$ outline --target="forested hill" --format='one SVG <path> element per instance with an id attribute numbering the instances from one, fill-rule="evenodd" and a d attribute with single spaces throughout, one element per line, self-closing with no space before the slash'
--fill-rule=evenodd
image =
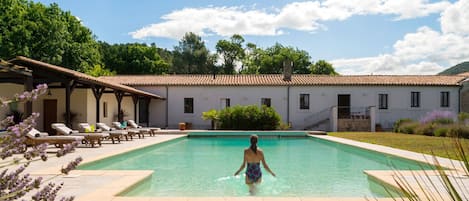
<path id="1" fill-rule="evenodd" d="M 456 65 L 445 70 L 439 73 L 438 75 L 454 75 L 466 72 L 469 72 L 469 61 L 468 61 Z"/>

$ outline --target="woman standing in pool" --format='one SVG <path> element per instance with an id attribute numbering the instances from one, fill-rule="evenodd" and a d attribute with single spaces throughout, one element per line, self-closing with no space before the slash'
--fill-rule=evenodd
<path id="1" fill-rule="evenodd" d="M 251 135 L 250 139 L 250 143 L 251 143 L 250 147 L 244 150 L 244 158 L 240 168 L 235 174 L 235 176 L 239 174 L 245 167 L 247 163 L 247 165 L 245 181 L 247 185 L 249 185 L 250 192 L 252 193 L 253 189 L 253 184 L 257 184 L 261 182 L 262 178 L 262 173 L 260 167 L 260 162 L 262 162 L 264 169 L 274 176 L 276 176 L 274 172 L 271 171 L 265 160 L 263 151 L 259 148 L 257 148 L 258 136 L 256 135 Z"/>

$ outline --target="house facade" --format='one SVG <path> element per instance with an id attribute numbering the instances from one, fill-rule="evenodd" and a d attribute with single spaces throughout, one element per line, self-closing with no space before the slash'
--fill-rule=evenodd
<path id="1" fill-rule="evenodd" d="M 333 76 L 293 75 L 289 81 L 282 75 L 165 75 L 161 76 L 123 76 L 103 77 L 99 79 L 131 86 L 137 89 L 165 97 L 167 101 L 153 102 L 149 105 L 149 117 L 144 117 L 143 121 L 150 120 L 149 124 L 154 126 L 175 128 L 181 122 L 191 123 L 193 128 L 207 129 L 211 126 L 210 122 L 202 120 L 202 112 L 237 105 L 267 105 L 274 108 L 282 116 L 282 121 L 291 125 L 292 129 L 301 130 L 305 129 L 336 130 L 374 130 L 377 124 L 384 129 L 391 129 L 394 122 L 401 118 L 419 119 L 425 114 L 434 110 L 447 110 L 456 113 L 460 112 L 461 94 L 465 77 L 461 76 Z M 360 128 L 355 126 L 360 124 L 366 124 Z"/>
<path id="2" fill-rule="evenodd" d="M 211 122 L 202 120 L 202 113 L 211 109 L 220 109 L 236 105 L 266 105 L 275 109 L 280 115 L 284 123 L 290 124 L 292 129 L 298 130 L 357 131 L 375 131 L 377 126 L 384 129 L 391 129 L 394 122 L 402 117 L 418 120 L 432 110 L 446 110 L 454 113 L 469 112 L 469 83 L 466 75 L 448 76 L 387 76 L 381 75 L 347 76 L 292 75 L 288 73 L 271 75 L 156 75 L 93 77 L 61 67 L 22 57 L 18 57 L 10 62 L 15 65 L 19 65 L 32 72 L 29 88 L 34 84 L 49 83 L 49 92 L 40 97 L 29 106 L 23 104 L 0 108 L 0 119 L 15 110 L 26 114 L 28 110 L 41 113 L 36 129 L 50 131 L 49 122 L 66 122 L 74 129 L 79 122 L 91 123 L 102 122 L 109 124 L 114 121 L 134 119 L 142 125 L 166 128 L 177 128 L 180 122 L 190 123 L 193 129 L 207 129 L 211 127 Z M 0 66 L 0 97 L 10 97 L 27 89 L 27 80 L 8 71 L 9 67 Z"/>

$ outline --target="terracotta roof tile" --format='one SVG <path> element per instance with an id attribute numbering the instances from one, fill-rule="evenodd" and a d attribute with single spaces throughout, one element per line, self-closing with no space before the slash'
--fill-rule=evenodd
<path id="1" fill-rule="evenodd" d="M 397 85 L 420 86 L 457 86 L 466 78 L 462 76 L 411 75 L 402 76 L 400 75 L 371 75 L 349 76 L 333 76 L 313 75 L 297 74 L 293 75 L 291 81 L 283 81 L 283 74 L 271 74 L 267 75 L 216 75 L 215 80 L 212 75 L 132 75 L 110 76 L 99 77 L 100 80 L 109 81 L 132 86 L 298 86 L 321 85 Z"/>
<path id="2" fill-rule="evenodd" d="M 164 99 L 157 95 L 153 94 L 143 91 L 124 85 L 120 84 L 117 82 L 112 82 L 90 76 L 86 74 L 69 69 L 39 61 L 28 58 L 22 56 L 18 56 L 10 62 L 15 63 L 19 63 L 26 66 L 31 65 L 37 66 L 43 69 L 46 69 L 52 71 L 58 72 L 65 75 L 76 78 L 76 79 L 86 81 L 86 82 L 110 88 L 140 95 L 160 99 Z"/>

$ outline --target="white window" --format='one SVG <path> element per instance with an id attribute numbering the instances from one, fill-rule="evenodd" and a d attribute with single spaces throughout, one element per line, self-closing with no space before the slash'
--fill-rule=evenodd
<path id="1" fill-rule="evenodd" d="M 103 102 L 103 117 L 106 118 L 108 117 L 108 106 L 107 102 Z"/>
<path id="2" fill-rule="evenodd" d="M 310 100 L 309 102 L 310 95 L 308 94 L 300 94 L 300 109 L 310 109 L 310 103 L 309 105 Z"/>
<path id="3" fill-rule="evenodd" d="M 445 92 L 441 92 L 440 97 L 440 106 L 443 107 L 448 107 L 450 106 L 449 99 L 449 92 L 447 91 L 443 91 Z"/>
<path id="4" fill-rule="evenodd" d="M 388 109 L 388 94 L 379 94 L 379 109 Z"/>
<path id="5" fill-rule="evenodd" d="M 194 113 L 194 98 L 184 98 L 184 113 Z"/>
<path id="6" fill-rule="evenodd" d="M 261 105 L 266 105 L 267 107 L 271 107 L 271 98 L 261 98 Z"/>
<path id="7" fill-rule="evenodd" d="M 223 109 L 231 106 L 231 103 L 230 98 L 222 98 L 220 101 L 220 108 Z"/>
<path id="8" fill-rule="evenodd" d="M 420 92 L 411 92 L 411 107 L 420 107 Z"/>

